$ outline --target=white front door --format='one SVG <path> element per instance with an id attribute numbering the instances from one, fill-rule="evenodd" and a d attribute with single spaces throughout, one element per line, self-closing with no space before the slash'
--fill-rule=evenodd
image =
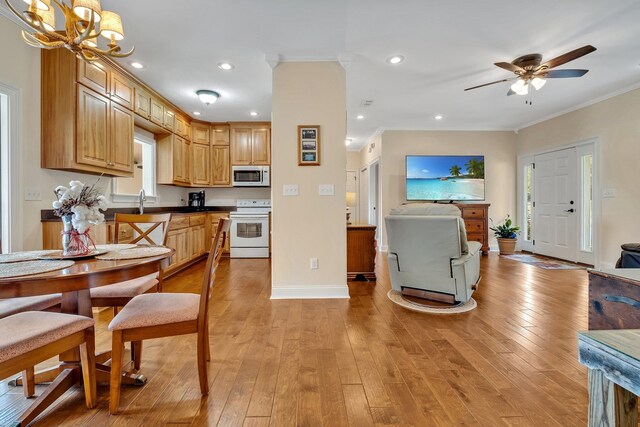
<path id="1" fill-rule="evenodd" d="M 535 192 L 534 225 L 535 253 L 577 262 L 578 237 L 577 233 L 579 216 L 577 212 L 578 200 L 577 169 L 576 148 L 571 148 L 535 156 Z"/>

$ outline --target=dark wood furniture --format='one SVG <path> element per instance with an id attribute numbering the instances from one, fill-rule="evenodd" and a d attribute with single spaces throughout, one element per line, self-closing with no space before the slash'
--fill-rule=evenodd
<path id="1" fill-rule="evenodd" d="M 489 217 L 489 210 L 490 204 L 486 203 L 454 203 L 461 211 L 467 233 L 467 240 L 479 242 L 482 246 L 481 250 L 484 255 L 488 254 L 489 250 L 489 227 L 488 223 Z"/>
<path id="2" fill-rule="evenodd" d="M 61 311 L 64 313 L 77 314 L 93 318 L 90 294 L 90 289 L 156 273 L 167 267 L 174 250 L 159 256 L 125 260 L 100 260 L 94 259 L 78 260 L 69 268 L 35 275 L 0 279 L 0 299 L 62 293 Z M 60 354 L 60 365 L 41 373 L 36 373 L 35 378 L 36 383 L 53 381 L 61 368 L 81 366 L 80 352 L 76 349 Z M 110 368 L 97 362 L 96 367 L 96 381 L 106 383 L 110 382 Z M 125 374 L 122 379 L 125 384 L 143 385 L 147 379 L 141 374 Z M 60 386 L 63 391 L 73 386 L 77 381 L 64 381 Z"/>
<path id="3" fill-rule="evenodd" d="M 581 363 L 589 368 L 589 426 L 638 426 L 638 402 L 637 395 L 640 395 L 640 330 L 609 330 L 578 332 L 579 359 Z"/>
<path id="4" fill-rule="evenodd" d="M 640 328 L 640 269 L 610 269 L 601 271 L 589 270 L 589 330 L 614 329 L 635 329 Z"/>
<path id="5" fill-rule="evenodd" d="M 348 280 L 354 280 L 359 276 L 369 280 L 376 280 L 375 268 L 376 246 L 377 245 L 375 237 L 376 231 L 376 226 L 364 224 L 347 225 L 347 276 Z"/>

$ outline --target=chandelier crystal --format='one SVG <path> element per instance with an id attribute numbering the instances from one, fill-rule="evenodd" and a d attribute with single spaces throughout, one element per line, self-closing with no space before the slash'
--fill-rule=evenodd
<path id="1" fill-rule="evenodd" d="M 87 61 L 95 61 L 101 56 L 120 58 L 131 56 L 135 48 L 123 53 L 117 42 L 124 39 L 124 32 L 120 16 L 116 13 L 102 10 L 100 0 L 23 0 L 29 7 L 21 15 L 9 0 L 4 1 L 12 12 L 34 31 L 30 32 L 23 30 L 22 35 L 25 42 L 31 46 L 45 49 L 66 48 L 72 51 L 80 58 Z M 56 30 L 55 21 L 55 11 L 54 5 L 62 12 L 64 19 L 64 30 Z M 108 41 L 107 49 L 98 48 L 98 36 L 105 37 Z"/>

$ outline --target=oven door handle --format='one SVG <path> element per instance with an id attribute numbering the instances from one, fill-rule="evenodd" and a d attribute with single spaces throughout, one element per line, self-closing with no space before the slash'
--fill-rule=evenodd
<path id="1" fill-rule="evenodd" d="M 257 220 L 261 221 L 263 220 L 267 220 L 269 215 L 265 216 L 246 216 L 242 215 L 234 216 L 233 215 L 229 218 L 231 218 L 231 220 L 246 222 L 248 220 L 252 220 L 250 221 Z"/>

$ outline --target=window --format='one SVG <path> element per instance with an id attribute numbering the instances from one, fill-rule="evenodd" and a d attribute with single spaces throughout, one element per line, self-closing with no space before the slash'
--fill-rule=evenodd
<path id="1" fill-rule="evenodd" d="M 533 170 L 534 166 L 531 162 L 524 167 L 524 216 L 525 223 L 524 230 L 524 241 L 533 241 Z"/>
<path id="2" fill-rule="evenodd" d="M 118 178 L 114 179 L 113 202 L 123 201 L 121 202 L 131 201 L 133 197 L 137 198 L 141 189 L 145 190 L 147 198 L 152 198 L 156 196 L 155 179 L 155 141 L 148 136 L 140 133 L 136 130 L 134 141 L 134 176 L 130 178 Z"/>
<path id="3" fill-rule="evenodd" d="M 581 156 L 580 161 L 580 172 L 582 191 L 581 190 L 582 202 L 582 211 L 580 228 L 581 232 L 581 250 L 587 252 L 593 252 L 593 154 L 589 153 Z"/>

